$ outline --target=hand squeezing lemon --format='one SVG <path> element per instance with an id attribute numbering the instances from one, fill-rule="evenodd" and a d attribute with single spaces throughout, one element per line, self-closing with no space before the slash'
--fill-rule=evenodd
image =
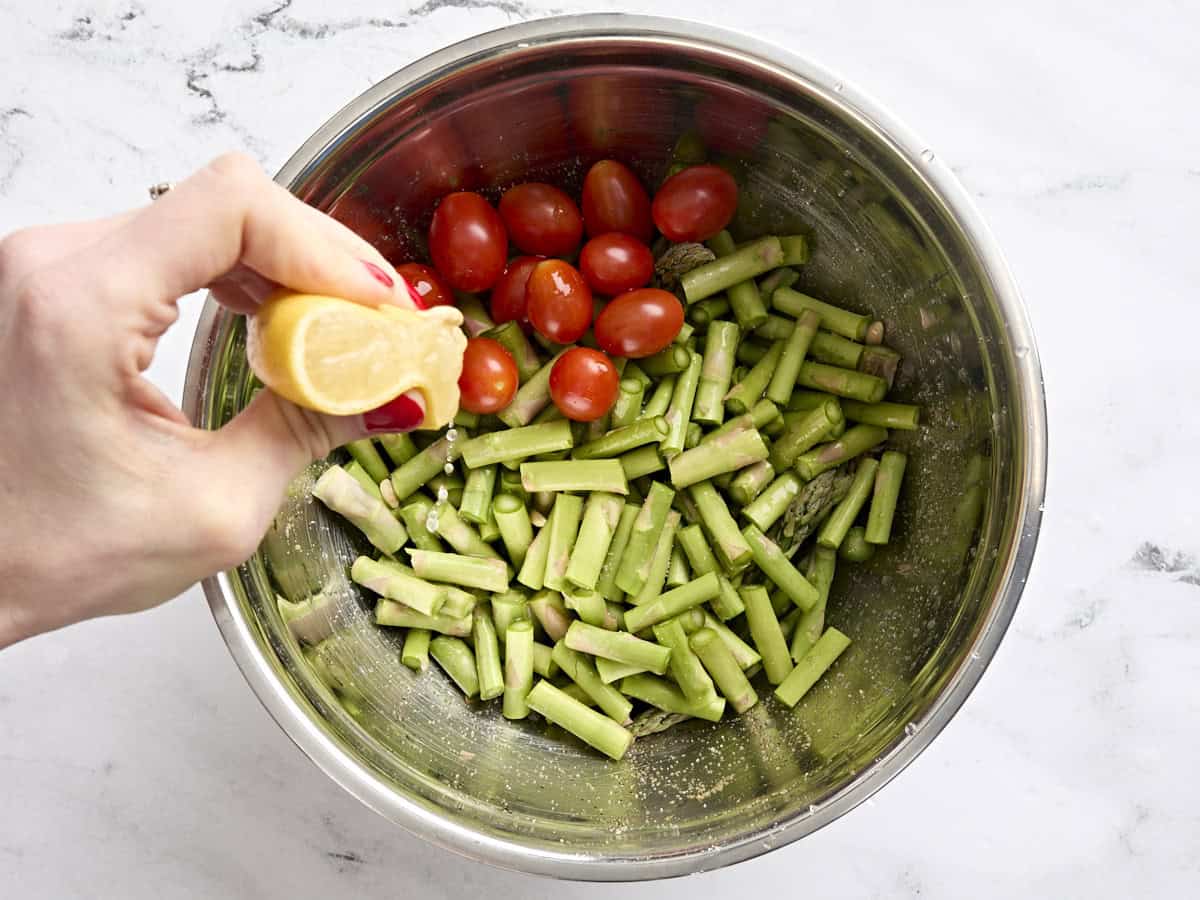
<path id="1" fill-rule="evenodd" d="M 344 416 L 360 414 L 383 405 L 414 388 L 422 393 L 427 408 L 423 428 L 438 428 L 450 422 L 459 406 L 458 382 L 466 340 L 461 328 L 462 314 L 449 305 L 420 310 L 391 305 L 372 308 L 329 296 L 282 292 L 264 302 L 256 314 L 248 319 L 247 354 L 252 371 L 272 390 L 297 405 L 331 415 Z"/>

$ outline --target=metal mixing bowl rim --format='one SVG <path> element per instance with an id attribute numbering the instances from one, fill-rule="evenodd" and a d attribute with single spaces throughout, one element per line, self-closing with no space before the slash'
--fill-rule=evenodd
<path id="1" fill-rule="evenodd" d="M 893 150 L 911 163 L 960 228 L 993 285 L 1013 346 L 1028 349 L 1011 360 L 1024 417 L 1026 451 L 1020 502 L 1014 509 L 1019 527 L 1017 543 L 1000 584 L 1000 597 L 980 630 L 967 662 L 951 677 L 916 730 L 867 768 L 820 809 L 726 843 L 668 856 L 641 858 L 599 856 L 565 850 L 556 853 L 488 835 L 454 823 L 396 791 L 339 747 L 282 684 L 259 649 L 254 625 L 243 616 L 228 572 L 202 582 L 213 616 L 236 662 L 260 701 L 293 742 L 332 779 L 368 806 L 414 834 L 469 857 L 506 868 L 567 879 L 618 881 L 670 877 L 718 868 L 782 846 L 825 826 L 874 794 L 916 758 L 953 717 L 982 676 L 1012 618 L 1033 559 L 1040 524 L 1046 477 L 1047 434 L 1045 401 L 1040 362 L 1027 315 L 1004 259 L 965 190 L 942 161 L 930 158 L 925 145 L 864 92 L 819 65 L 750 36 L 684 20 L 617 14 L 559 16 L 510 26 L 456 43 L 406 66 L 366 91 L 328 120 L 286 163 L 275 179 L 286 187 L 294 184 L 380 109 L 389 99 L 455 67 L 511 49 L 549 41 L 603 38 L 648 39 L 705 45 L 803 79 L 890 144 Z M 184 389 L 184 410 L 193 422 L 200 422 L 204 386 L 219 308 L 209 297 L 197 326 Z"/>

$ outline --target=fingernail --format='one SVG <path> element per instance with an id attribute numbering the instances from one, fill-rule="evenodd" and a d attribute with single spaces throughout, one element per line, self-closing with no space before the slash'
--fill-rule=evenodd
<path id="1" fill-rule="evenodd" d="M 366 260 L 362 260 L 363 264 L 371 275 L 379 282 L 386 287 L 390 288 L 394 288 L 394 281 L 392 277 L 379 266 L 372 262 Z"/>
<path id="2" fill-rule="evenodd" d="M 402 284 L 407 290 L 408 295 L 418 310 L 425 310 L 427 307 L 422 296 L 410 282 L 402 276 L 399 276 Z"/>
<path id="3" fill-rule="evenodd" d="M 419 426 L 424 418 L 424 411 L 421 405 L 411 397 L 406 394 L 398 397 L 386 404 L 363 414 L 364 425 L 370 433 L 392 433 L 409 431 Z"/>

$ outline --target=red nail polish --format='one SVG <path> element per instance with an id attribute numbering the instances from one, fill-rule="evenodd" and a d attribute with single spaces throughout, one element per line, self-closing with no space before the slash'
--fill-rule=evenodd
<path id="1" fill-rule="evenodd" d="M 378 265 L 364 259 L 362 262 L 369 272 L 375 279 L 386 287 L 391 288 L 395 287 L 393 278 Z"/>
<path id="2" fill-rule="evenodd" d="M 423 297 L 409 281 L 400 275 L 401 284 L 406 288 L 408 295 L 418 310 L 424 310 L 428 308 Z"/>
<path id="3" fill-rule="evenodd" d="M 364 425 L 370 433 L 392 433 L 409 431 L 419 426 L 424 418 L 424 412 L 420 404 L 407 395 L 401 395 L 388 403 L 363 414 Z"/>

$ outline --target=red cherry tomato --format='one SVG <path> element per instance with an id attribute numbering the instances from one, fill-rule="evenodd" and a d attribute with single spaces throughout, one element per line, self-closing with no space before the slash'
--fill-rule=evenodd
<path id="1" fill-rule="evenodd" d="M 640 358 L 654 354 L 670 345 L 681 329 L 684 319 L 684 310 L 678 299 L 670 292 L 654 288 L 644 288 L 623 293 L 606 305 L 596 320 L 594 331 L 598 345 L 611 355 L 632 358 Z"/>
<path id="2" fill-rule="evenodd" d="M 604 295 L 613 296 L 641 287 L 649 282 L 654 272 L 653 254 L 645 244 L 633 237 L 619 232 L 611 232 L 592 239 L 585 244 L 580 254 L 579 267 L 590 287 L 596 292 Z"/>
<path id="3" fill-rule="evenodd" d="M 580 272 L 564 260 L 548 259 L 538 263 L 531 272 L 526 287 L 526 309 L 530 324 L 547 339 L 562 344 L 569 344 L 581 338 L 591 324 L 593 311 L 592 293 Z"/>
<path id="4" fill-rule="evenodd" d="M 593 237 L 614 231 L 629 234 L 648 244 L 653 236 L 653 226 L 650 199 L 637 177 L 628 167 L 614 160 L 602 160 L 591 167 L 585 178 L 582 194 L 582 207 L 585 226 L 588 234 Z"/>
<path id="5" fill-rule="evenodd" d="M 512 242 L 525 253 L 547 256 L 571 256 L 578 247 L 583 231 L 583 222 L 577 206 L 565 192 L 551 185 L 534 182 L 518 185 L 505 192 L 500 201 L 498 208 Z"/>
<path id="6" fill-rule="evenodd" d="M 471 292 L 486 290 L 493 285 L 503 272 L 507 255 L 507 237 L 500 214 L 480 195 L 472 192 L 456 192 L 445 197 L 434 212 L 429 236 L 430 252 L 435 267 L 453 288 Z"/>
<path id="7" fill-rule="evenodd" d="M 715 165 L 700 165 L 687 168 L 668 179 L 659 189 L 653 201 L 652 211 L 654 223 L 669 240 L 676 242 L 703 241 L 712 237 L 728 225 L 736 211 L 738 195 L 737 183 L 729 173 Z"/>
<path id="8" fill-rule="evenodd" d="M 551 397 L 557 408 L 569 419 L 586 423 L 599 418 L 609 411 L 615 402 L 619 383 L 619 375 L 614 365 L 608 357 L 598 351 L 578 346 L 567 351 L 560 357 L 551 370 L 549 384 Z"/>
<path id="9" fill-rule="evenodd" d="M 471 413 L 486 414 L 497 412 L 510 404 L 518 388 L 518 372 L 514 359 L 507 349 L 494 339 L 481 337 L 468 340 L 464 354 L 462 372 L 459 379 L 460 399 L 461 408 Z"/>
<path id="10" fill-rule="evenodd" d="M 443 305 L 454 305 L 455 298 L 452 290 L 435 270 L 425 265 L 411 262 L 397 266 L 395 271 L 402 276 L 421 298 L 425 308 Z"/>
<path id="11" fill-rule="evenodd" d="M 543 259 L 537 256 L 519 256 L 509 262 L 500 278 L 492 288 L 490 303 L 491 316 L 498 325 L 510 321 L 516 321 L 523 326 L 528 325 L 528 319 L 526 305 L 526 286 L 532 269 Z"/>

